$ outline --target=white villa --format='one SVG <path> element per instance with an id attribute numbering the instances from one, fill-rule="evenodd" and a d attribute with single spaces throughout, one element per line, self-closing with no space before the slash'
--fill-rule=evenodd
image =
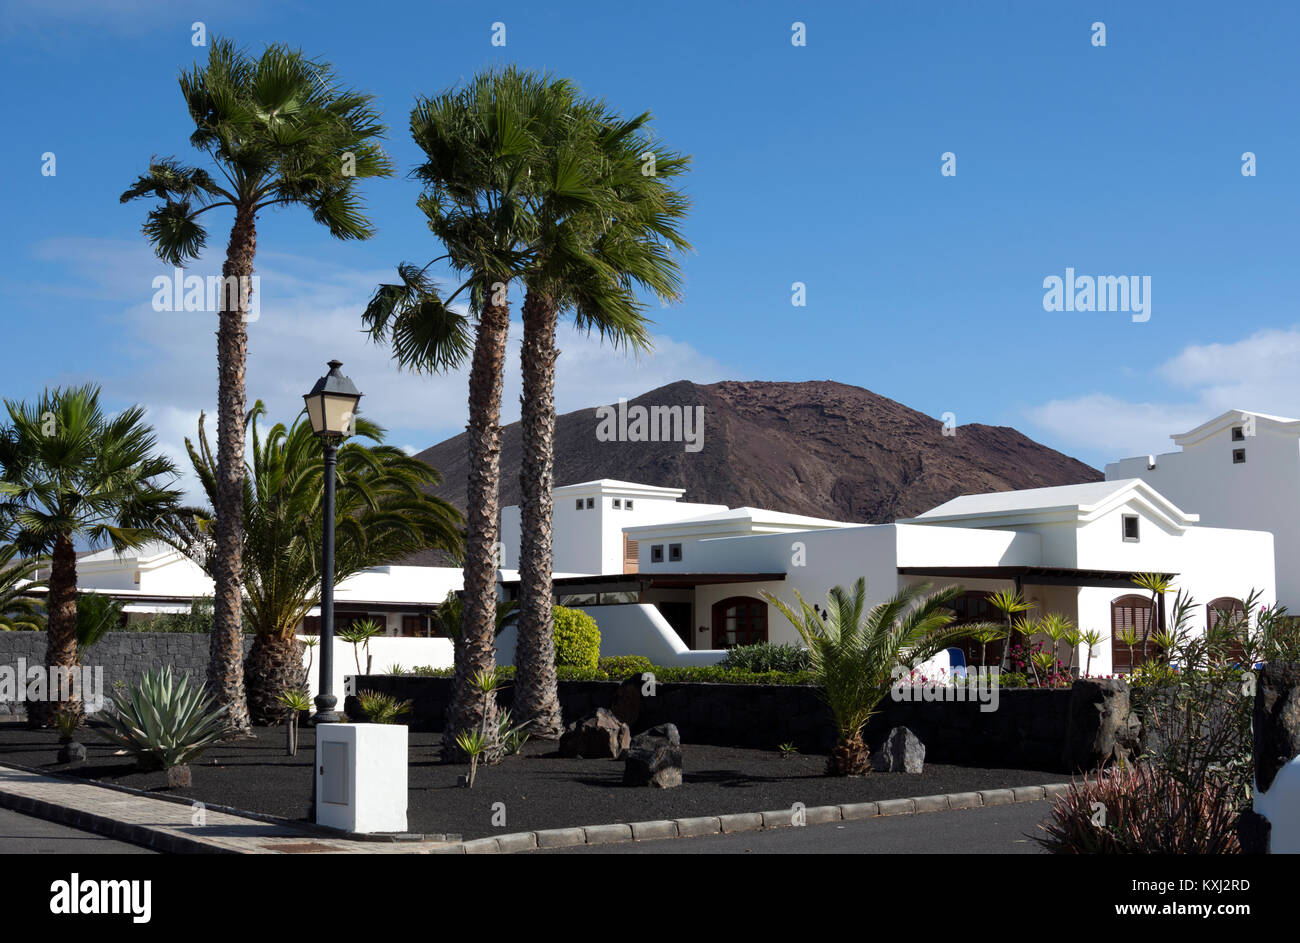
<path id="1" fill-rule="evenodd" d="M 1293 612 L 1300 613 L 1300 420 L 1233 409 L 1189 431 L 1170 436 L 1181 451 L 1128 458 L 1106 465 L 1107 480 L 1140 477 L 1181 506 L 1196 510 L 1205 525 L 1272 531 L 1275 537 L 1277 599 Z"/>
<path id="2" fill-rule="evenodd" d="M 683 490 L 612 480 L 584 482 L 554 489 L 554 588 L 558 602 L 588 610 L 601 626 L 603 655 L 643 654 L 659 665 L 714 664 L 732 646 L 760 641 L 797 643 L 797 632 L 761 595 L 765 590 L 792 603 L 795 589 L 810 603 L 822 604 L 828 588 L 866 578 L 870 603 L 879 603 L 907 584 L 962 585 L 958 616 L 967 622 L 995 618 L 986 597 L 1002 588 L 1016 588 L 1035 608 L 1036 617 L 1054 611 L 1107 639 L 1091 656 L 1094 675 L 1129 671 L 1127 647 L 1113 640 L 1120 630 L 1165 619 L 1164 599 L 1152 614 L 1150 596 L 1132 584 L 1137 573 L 1163 573 L 1202 604 L 1197 618 L 1206 623 L 1258 591 L 1265 606 L 1300 588 L 1300 505 L 1293 499 L 1300 480 L 1300 421 L 1232 412 L 1174 439 L 1184 452 L 1113 463 L 1102 482 L 957 497 L 908 520 L 868 526 L 759 509 L 685 502 Z M 460 569 L 434 566 L 378 567 L 341 582 L 335 592 L 338 621 L 378 618 L 392 635 L 374 667 L 451 664 L 448 640 L 429 638 L 431 609 L 462 585 Z M 188 608 L 193 597 L 212 594 L 212 583 L 195 565 L 167 547 L 154 547 L 122 559 L 105 550 L 79 560 L 80 587 L 124 599 L 129 617 Z M 502 509 L 500 591 L 506 599 L 518 593 L 519 508 Z M 513 627 L 497 640 L 501 661 L 513 660 Z M 1074 663 L 1083 665 L 1088 652 L 1082 647 Z M 313 633 L 315 613 L 302 628 Z M 350 651 L 335 662 L 352 663 Z"/>

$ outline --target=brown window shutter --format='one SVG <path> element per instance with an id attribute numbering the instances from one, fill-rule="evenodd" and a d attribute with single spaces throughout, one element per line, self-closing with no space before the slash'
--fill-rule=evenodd
<path id="1" fill-rule="evenodd" d="M 638 542 L 624 534 L 623 573 L 636 573 L 638 570 Z"/>

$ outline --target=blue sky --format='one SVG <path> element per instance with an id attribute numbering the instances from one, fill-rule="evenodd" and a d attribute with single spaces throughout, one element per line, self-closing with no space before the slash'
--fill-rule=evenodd
<path id="1" fill-rule="evenodd" d="M 1300 415 L 1300 334 L 1294 264 L 1300 196 L 1295 126 L 1300 73 L 1294 51 L 1300 12 L 1294 4 L 1109 2 L 629 4 L 300 3 L 5 0 L 0 28 L 0 79 L 10 91 L 1 157 L 6 251 L 0 254 L 8 348 L 0 395 L 23 399 L 54 383 L 97 381 L 114 407 L 141 401 L 176 455 L 201 409 L 214 410 L 216 377 L 212 315 L 153 312 L 151 278 L 165 272 L 138 234 L 146 204 L 119 205 L 117 197 L 155 154 L 195 159 L 176 73 L 207 54 L 191 42 L 194 21 L 252 48 L 282 40 L 332 62 L 348 84 L 376 93 L 391 129 L 387 144 L 400 175 L 364 185 L 377 236 L 366 243 L 336 243 L 300 209 L 264 214 L 259 230 L 260 319 L 251 325 L 249 391 L 285 419 L 333 355 L 368 395 L 365 407 L 399 445 L 422 448 L 464 428 L 465 378 L 403 375 L 359 333 L 359 313 L 375 284 L 403 260 L 423 262 L 439 253 L 413 204 L 418 188 L 405 175 L 420 157 L 405 131 L 414 94 L 433 94 L 494 63 L 512 62 L 565 75 L 626 113 L 651 110 L 663 140 L 694 156 L 684 301 L 655 311 L 657 353 L 634 362 L 565 331 L 558 389 L 561 411 L 607 403 L 677 379 L 843 380 L 957 422 L 1003 423 L 1092 463 L 1171 447 L 1166 438 L 1231 407 Z M 1150 276 L 1151 319 L 1137 323 L 1125 312 L 1044 312 L 1043 279 L 1071 267 L 1080 274 Z M 193 271 L 218 272 L 230 219 L 215 220 L 208 253 Z M 504 414 L 517 417 L 518 379 L 512 367 Z M 957 176 L 940 175 L 942 153 L 955 153 Z M 791 45 L 793 22 L 806 23 L 807 46 Z M 792 283 L 806 284 L 807 306 L 792 306 Z M 1256 154 L 1257 176 L 1241 174 L 1243 152 Z M 492 47 L 493 22 L 505 23 L 506 47 Z M 1092 45 L 1093 22 L 1105 22 L 1106 47 Z M 41 175 L 43 153 L 55 153 L 56 175 Z"/>

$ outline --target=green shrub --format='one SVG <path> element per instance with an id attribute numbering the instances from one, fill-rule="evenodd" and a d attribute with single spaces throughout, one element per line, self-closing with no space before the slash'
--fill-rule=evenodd
<path id="1" fill-rule="evenodd" d="M 654 672 L 657 681 L 663 683 L 704 683 L 749 684 L 805 685 L 813 684 L 814 680 L 811 672 L 782 672 L 776 671 L 756 672 L 728 669 L 718 665 L 713 666 L 655 667 Z"/>
<path id="2" fill-rule="evenodd" d="M 611 680 L 621 681 L 648 672 L 655 672 L 656 668 L 647 657 L 636 655 L 625 655 L 623 656 L 609 656 L 600 658 L 598 662 L 598 670 L 604 674 Z"/>
<path id="3" fill-rule="evenodd" d="M 600 634 L 597 624 L 593 618 L 582 611 L 556 605 L 553 609 L 555 653 L 555 663 L 557 667 L 585 668 L 593 671 L 597 670 L 599 658 Z"/>
<path id="4" fill-rule="evenodd" d="M 721 667 L 751 672 L 795 672 L 810 670 L 810 656 L 808 650 L 800 646 L 786 644 L 758 643 L 756 644 L 736 647 L 729 650 L 721 663 Z"/>

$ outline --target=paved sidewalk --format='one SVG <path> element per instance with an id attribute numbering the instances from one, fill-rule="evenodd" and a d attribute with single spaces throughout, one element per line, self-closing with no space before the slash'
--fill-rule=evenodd
<path id="1" fill-rule="evenodd" d="M 200 806 L 144 796 L 87 782 L 80 782 L 0 765 L 0 806 L 163 852 L 178 853 L 286 854 L 323 853 L 418 854 L 458 846 L 459 842 L 433 841 L 392 842 L 348 840 L 274 821 L 251 818 Z"/>

